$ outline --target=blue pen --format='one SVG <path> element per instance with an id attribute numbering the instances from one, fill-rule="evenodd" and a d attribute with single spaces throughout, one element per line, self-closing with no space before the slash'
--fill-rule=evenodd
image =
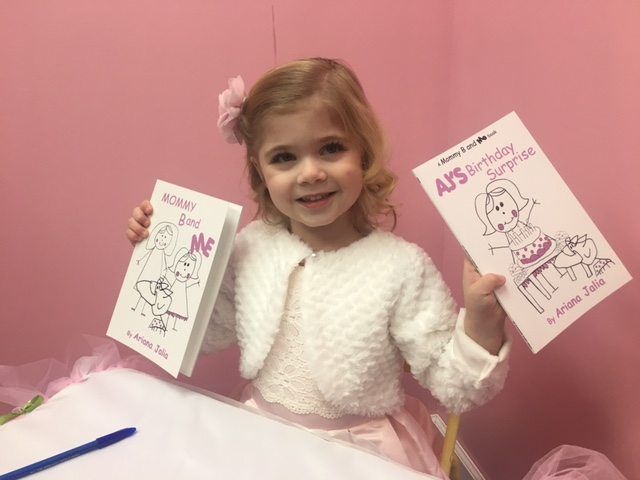
<path id="1" fill-rule="evenodd" d="M 96 440 L 32 464 L 7 473 L 0 475 L 0 480 L 15 480 L 40 471 L 89 452 L 109 446 L 134 434 L 136 431 L 136 427 L 128 427 L 98 438 Z"/>

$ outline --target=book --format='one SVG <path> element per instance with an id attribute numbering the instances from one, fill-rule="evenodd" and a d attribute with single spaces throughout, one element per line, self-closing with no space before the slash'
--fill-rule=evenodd
<path id="1" fill-rule="evenodd" d="M 631 276 L 611 247 L 560 176 L 515 112 L 511 113 L 414 169 L 415 175 L 440 214 L 481 274 L 496 273 L 506 276 L 507 283 L 495 292 L 498 300 L 533 352 L 539 351 L 585 313 L 630 280 Z"/>
<path id="2" fill-rule="evenodd" d="M 231 253 L 242 207 L 232 203 L 157 179 L 150 201 L 154 210 L 150 220 L 149 237 L 135 246 L 108 328 L 107 335 L 137 351 L 176 377 L 180 373 L 191 376 Z"/>

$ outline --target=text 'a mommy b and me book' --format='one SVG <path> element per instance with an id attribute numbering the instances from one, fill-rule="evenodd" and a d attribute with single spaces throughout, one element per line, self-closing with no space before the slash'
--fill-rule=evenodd
<path id="1" fill-rule="evenodd" d="M 150 202 L 154 209 L 147 239 L 135 246 L 108 329 L 107 334 L 145 356 L 176 377 L 180 372 L 188 376 L 192 374 L 230 255 L 241 212 L 240 206 L 159 180 L 157 180 Z"/>
<path id="2" fill-rule="evenodd" d="M 498 273 L 507 277 L 507 283 L 496 292 L 497 298 L 535 354 L 583 314 L 630 280 L 631 276 L 603 236 L 569 189 L 517 115 L 512 112 L 488 127 L 413 170 L 420 183 L 480 273 Z"/>

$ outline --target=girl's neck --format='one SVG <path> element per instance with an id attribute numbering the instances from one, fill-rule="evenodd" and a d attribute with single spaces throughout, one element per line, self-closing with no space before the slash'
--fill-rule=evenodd
<path id="1" fill-rule="evenodd" d="M 290 231 L 297 236 L 311 248 L 314 252 L 321 251 L 334 251 L 343 248 L 364 237 L 365 235 L 358 231 L 351 223 L 346 223 L 337 221 L 332 224 L 320 227 L 312 227 L 296 222 L 291 222 Z"/>

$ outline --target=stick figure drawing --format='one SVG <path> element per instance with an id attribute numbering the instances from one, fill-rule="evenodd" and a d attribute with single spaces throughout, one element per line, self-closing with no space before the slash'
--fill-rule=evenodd
<path id="1" fill-rule="evenodd" d="M 161 333 L 164 337 L 167 331 L 169 318 L 174 318 L 173 330 L 177 331 L 176 325 L 178 320 L 185 322 L 189 319 L 189 313 L 187 289 L 200 283 L 198 273 L 201 263 L 201 256 L 199 252 L 192 252 L 183 247 L 176 254 L 173 265 L 167 269 L 166 274 L 156 282 L 145 280 L 137 282 L 136 287 L 141 296 L 151 307 L 154 317 L 148 326 L 152 331 Z"/>
<path id="2" fill-rule="evenodd" d="M 163 337 L 166 333 L 166 326 L 167 322 L 165 318 L 172 302 L 172 293 L 171 286 L 164 276 L 155 281 L 142 280 L 136 284 L 136 288 L 145 302 L 151 305 L 151 310 L 154 317 L 149 326 L 151 330 L 162 333 Z"/>
<path id="3" fill-rule="evenodd" d="M 606 268 L 612 266 L 614 262 L 611 259 L 598 257 L 598 249 L 593 239 L 585 234 L 581 236 L 576 235 L 573 237 L 565 239 L 565 246 L 557 256 L 554 262 L 555 266 L 560 270 L 564 270 L 563 274 L 568 274 L 573 281 L 577 280 L 575 269 L 579 264 L 589 279 L 595 274 L 597 276 L 602 274 Z"/>
<path id="4" fill-rule="evenodd" d="M 202 261 L 202 257 L 200 253 L 196 251 L 191 251 L 183 247 L 177 252 L 174 263 L 170 269 L 169 278 L 174 277 L 171 286 L 173 293 L 171 305 L 168 309 L 168 315 L 174 319 L 173 330 L 177 330 L 176 325 L 177 321 L 185 322 L 189 319 L 188 296 L 187 290 L 192 286 L 201 284 L 198 274 Z"/>
<path id="5" fill-rule="evenodd" d="M 177 226 L 169 222 L 162 222 L 155 226 L 145 244 L 146 251 L 145 255 L 136 261 L 137 266 L 142 264 L 142 268 L 135 283 L 134 288 L 140 295 L 135 305 L 130 308 L 134 311 L 137 309 L 143 297 L 137 286 L 139 282 L 146 281 L 155 283 L 166 274 L 168 261 L 174 251 L 178 238 L 178 230 Z M 143 302 L 140 314 L 145 317 L 144 310 L 147 302 Z"/>
<path id="6" fill-rule="evenodd" d="M 553 261 L 558 252 L 556 239 L 546 234 L 538 226 L 531 224 L 531 215 L 534 207 L 539 204 L 535 199 L 523 197 L 515 183 L 505 179 L 498 179 L 487 184 L 484 192 L 476 196 L 475 201 L 476 214 L 485 227 L 484 236 L 500 233 L 504 234 L 508 245 L 495 246 L 489 245 L 491 252 L 500 249 L 509 249 L 514 263 L 512 273 L 517 272 L 518 276 L 514 280 L 525 297 L 540 313 L 544 310 L 529 291 L 531 284 L 546 298 L 550 299 L 552 293 L 557 290 L 557 284 L 553 284 L 553 276 L 547 274 L 551 271 L 559 275 Z"/>
<path id="7" fill-rule="evenodd" d="M 593 239 L 586 234 L 571 236 L 565 232 L 557 232 L 552 236 L 545 233 L 530 221 L 533 207 L 539 204 L 535 199 L 523 197 L 515 183 L 505 179 L 498 179 L 487 184 L 484 192 L 475 197 L 475 209 L 478 217 L 484 226 L 483 237 L 502 232 L 507 240 L 507 245 L 495 246 L 489 245 L 490 252 L 500 249 L 509 249 L 514 263 L 508 268 L 513 281 L 532 306 L 541 314 L 545 310 L 536 298 L 540 294 L 549 301 L 565 277 L 574 283 L 578 278 L 576 268 L 581 267 L 586 278 L 600 275 L 613 264 L 612 260 L 598 256 L 598 249 Z"/>

